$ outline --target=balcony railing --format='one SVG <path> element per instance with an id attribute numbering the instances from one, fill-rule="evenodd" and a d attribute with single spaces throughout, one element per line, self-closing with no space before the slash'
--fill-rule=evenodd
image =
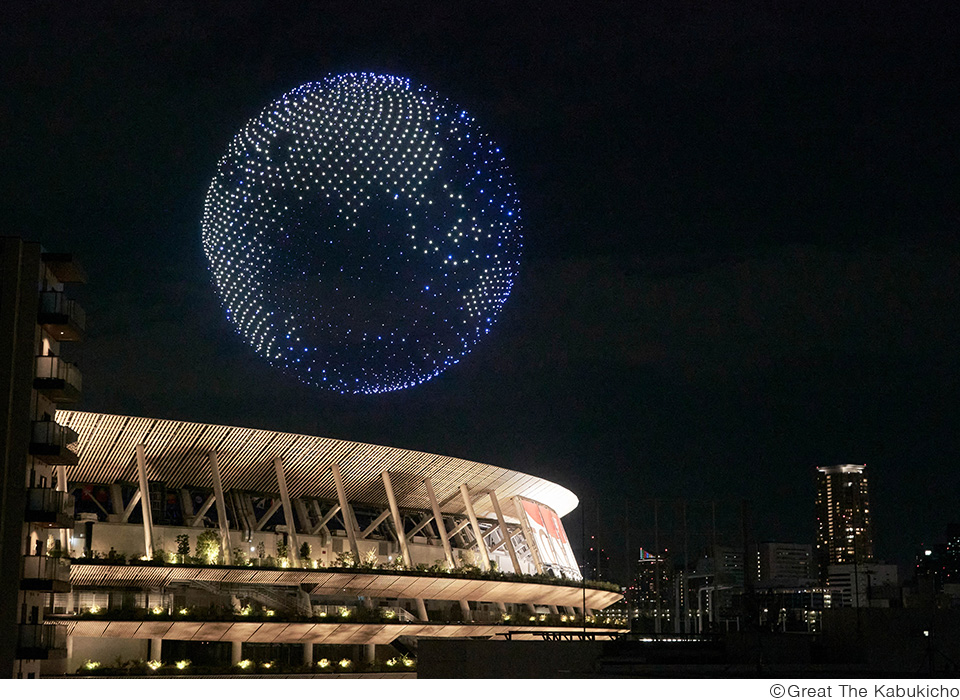
<path id="1" fill-rule="evenodd" d="M 63 658 L 66 654 L 66 626 L 51 624 L 22 624 L 18 626 L 17 657 L 21 659 L 38 659 Z"/>
<path id="2" fill-rule="evenodd" d="M 66 493 L 48 488 L 29 488 L 27 491 L 27 499 L 26 508 L 28 512 L 47 513 L 53 513 L 62 511 L 66 496 Z"/>
<path id="3" fill-rule="evenodd" d="M 65 505 L 67 497 L 66 493 L 49 488 L 28 488 L 25 512 L 25 522 L 38 523 L 50 528 L 69 528 L 74 526 L 74 518 L 72 513 L 66 512 Z"/>
<path id="4" fill-rule="evenodd" d="M 58 341 L 81 340 L 85 327 L 85 314 L 83 308 L 73 300 L 68 298 L 63 292 L 51 291 L 41 292 L 38 319 L 39 323 Z"/>
<path id="5" fill-rule="evenodd" d="M 80 459 L 72 446 L 80 439 L 76 432 L 71 429 L 62 426 L 53 421 L 34 421 L 32 431 L 30 447 L 30 453 L 50 465 L 76 465 Z"/>
<path id="6" fill-rule="evenodd" d="M 22 567 L 21 588 L 25 590 L 43 590 L 61 592 L 70 591 L 70 564 L 60 558 L 40 555 L 22 557 Z"/>
<path id="7" fill-rule="evenodd" d="M 82 389 L 82 375 L 77 367 L 59 357 L 51 356 L 37 356 L 36 361 L 36 370 L 34 382 L 34 387 L 56 402 L 73 402 L 79 400 Z"/>

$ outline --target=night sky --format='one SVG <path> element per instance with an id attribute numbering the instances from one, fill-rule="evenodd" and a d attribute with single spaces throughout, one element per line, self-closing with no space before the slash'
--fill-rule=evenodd
<path id="1" fill-rule="evenodd" d="M 582 498 L 588 535 L 598 533 L 617 574 L 629 549 L 652 548 L 652 499 L 660 499 L 661 544 L 676 543 L 677 500 L 688 499 L 688 530 L 705 529 L 705 500 L 716 499 L 721 539 L 736 540 L 741 499 L 749 499 L 753 530 L 758 540 L 814 541 L 815 464 L 867 463 L 878 557 L 907 565 L 920 544 L 937 541 L 957 515 L 960 306 L 958 220 L 960 10 L 923 3 L 862 3 L 857 11 L 827 10 L 824 3 L 745 3 L 736 11 L 709 3 L 509 3 L 230 3 L 6 4 L 0 12 L 0 144 L 4 231 L 78 256 L 90 280 L 79 294 L 88 316 L 88 340 L 73 353 L 84 374 L 83 410 L 170 418 L 308 433 L 453 455 L 532 473 L 565 485 Z M 491 335 L 460 364 L 417 388 L 378 396 L 342 396 L 301 385 L 259 360 L 227 323 L 201 251 L 200 218 L 206 190 L 231 137 L 269 102 L 302 83 L 349 70 L 408 76 L 464 107 L 503 148 L 520 191 L 526 243 L 519 281 Z M 578 545 L 580 510 L 564 519 Z"/>

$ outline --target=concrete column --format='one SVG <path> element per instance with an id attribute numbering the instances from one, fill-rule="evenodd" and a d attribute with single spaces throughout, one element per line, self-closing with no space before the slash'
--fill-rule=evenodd
<path id="1" fill-rule="evenodd" d="M 364 662 L 371 665 L 375 660 L 375 654 L 376 644 L 364 644 Z M 374 603 L 375 603 L 374 599 L 369 596 L 364 596 L 364 607 L 371 610 L 375 607 Z"/>
<path id="2" fill-rule="evenodd" d="M 514 503 L 520 524 L 522 533 L 532 557 L 537 574 L 543 575 L 544 571 L 538 550 L 536 541 L 526 522 L 526 513 L 523 508 L 522 499 L 518 496 L 514 498 Z"/>
<path id="3" fill-rule="evenodd" d="M 282 464 L 282 460 L 279 456 L 274 459 L 274 466 L 283 506 L 285 523 L 286 523 L 289 535 L 289 540 L 288 555 L 293 566 L 300 567 L 300 554 L 299 549 L 300 545 L 295 523 L 293 510 L 288 491 Z"/>
<path id="4" fill-rule="evenodd" d="M 398 542 L 404 562 L 405 568 L 412 568 L 413 564 L 410 556 L 404 531 L 404 527 L 388 471 L 384 470 L 381 474 L 387 497 L 390 511 L 396 530 Z"/>
<path id="5" fill-rule="evenodd" d="M 466 600 L 458 600 L 461 609 L 462 617 L 464 622 L 472 622 L 473 620 L 472 612 L 469 606 L 469 602 Z"/>
<path id="6" fill-rule="evenodd" d="M 440 508 L 431 480 L 428 476 L 424 481 L 429 497 L 434 518 L 441 539 L 448 565 L 451 568 L 455 568 L 456 565 L 453 558 L 452 551 Z"/>
<path id="7" fill-rule="evenodd" d="M 357 529 L 355 519 L 344 488 L 338 465 L 332 464 L 331 469 L 334 479 L 336 488 L 350 547 L 353 554 L 359 564 L 360 558 L 356 535 Z"/>
<path id="8" fill-rule="evenodd" d="M 303 665 L 308 668 L 312 667 L 314 663 L 313 657 L 314 645 L 312 641 L 303 643 Z"/>
<path id="9" fill-rule="evenodd" d="M 497 496 L 494 490 L 491 490 L 489 495 L 496 514 L 501 533 L 504 539 L 506 548 L 514 568 L 514 573 L 521 574 L 520 562 L 512 543 L 509 531 L 508 531 Z"/>
<path id="10" fill-rule="evenodd" d="M 548 608 L 551 614 L 555 615 L 559 615 L 559 611 L 557 606 L 555 605 L 549 605 Z"/>
<path id="11" fill-rule="evenodd" d="M 151 503 L 146 472 L 145 453 L 143 444 L 137 444 L 135 448 L 141 498 L 141 505 L 143 517 L 143 523 L 145 550 L 145 555 L 151 560 L 153 556 L 153 528 Z"/>
<path id="12" fill-rule="evenodd" d="M 231 644 L 231 665 L 236 666 L 242 659 L 242 642 L 238 641 L 232 641 Z"/>
<path id="13" fill-rule="evenodd" d="M 497 602 L 497 604 L 498 608 L 501 613 L 502 614 L 506 614 L 507 610 L 506 609 L 505 603 L 501 602 Z"/>
<path id="14" fill-rule="evenodd" d="M 216 504 L 221 544 L 221 550 L 223 554 L 223 560 L 226 565 L 232 565 L 232 553 L 230 545 L 229 532 L 229 524 L 225 501 L 216 453 L 212 451 L 208 454 Z"/>
<path id="15" fill-rule="evenodd" d="M 419 619 L 423 622 L 428 622 L 429 620 L 428 614 L 425 606 L 425 602 L 423 598 L 416 598 L 415 600 L 417 608 L 417 612 Z"/>
<path id="16" fill-rule="evenodd" d="M 480 554 L 480 567 L 482 571 L 488 571 L 490 567 L 490 559 L 474 509 L 469 496 L 468 488 L 466 484 L 461 484 L 459 488 L 464 502 L 465 508 L 475 536 Z"/>
<path id="17" fill-rule="evenodd" d="M 150 638 L 150 660 L 157 661 L 161 661 L 162 653 L 162 638 Z"/>

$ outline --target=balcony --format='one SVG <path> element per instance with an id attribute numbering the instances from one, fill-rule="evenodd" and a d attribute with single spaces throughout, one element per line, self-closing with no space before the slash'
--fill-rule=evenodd
<path id="1" fill-rule="evenodd" d="M 81 306 L 67 297 L 63 292 L 47 291 L 40 293 L 40 302 L 38 316 L 38 324 L 57 341 L 77 341 L 82 340 L 85 327 L 85 314 Z"/>
<path id="2" fill-rule="evenodd" d="M 56 403 L 73 403 L 79 400 L 82 389 L 82 375 L 75 365 L 66 361 L 59 357 L 49 356 L 37 356 L 36 361 L 36 370 L 34 382 L 34 388 Z"/>
<path id="3" fill-rule="evenodd" d="M 53 659 L 66 658 L 66 626 L 51 624 L 22 624 L 18 626 L 17 651 L 17 659 Z"/>
<path id="4" fill-rule="evenodd" d="M 56 277 L 62 283 L 87 283 L 87 278 L 86 273 L 80 264 L 75 260 L 71 254 L 64 253 L 42 252 L 41 259 L 47 267 Z"/>
<path id="5" fill-rule="evenodd" d="M 73 514 L 66 512 L 65 507 L 67 495 L 66 493 L 48 488 L 28 488 L 24 521 L 39 524 L 48 528 L 72 528 L 74 524 Z"/>
<path id="6" fill-rule="evenodd" d="M 49 465 L 75 465 L 80 461 L 77 453 L 71 448 L 79 439 L 77 433 L 52 421 L 33 421 L 32 433 L 29 453 Z"/>
<path id="7" fill-rule="evenodd" d="M 26 590 L 61 592 L 71 591 L 70 578 L 70 564 L 60 558 L 47 556 L 24 556 L 22 562 L 21 589 Z"/>

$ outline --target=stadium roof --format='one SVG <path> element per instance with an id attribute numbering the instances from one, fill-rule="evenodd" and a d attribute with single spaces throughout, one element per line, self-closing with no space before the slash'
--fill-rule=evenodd
<path id="1" fill-rule="evenodd" d="M 108 483 L 137 480 L 135 445 L 144 444 L 148 478 L 175 488 L 212 486 L 207 454 L 215 451 L 224 488 L 275 493 L 279 490 L 272 461 L 280 456 L 291 498 L 312 497 L 334 501 L 337 497 L 330 465 L 338 464 L 350 502 L 385 505 L 387 499 L 380 473 L 388 470 L 400 508 L 430 510 L 430 502 L 423 481 L 429 476 L 444 511 L 462 513 L 466 510 L 459 492 L 459 484 L 467 484 L 478 517 L 496 517 L 487 493 L 495 489 L 506 518 L 515 519 L 512 497 L 521 496 L 551 507 L 560 517 L 575 509 L 579 500 L 570 490 L 542 478 L 478 462 L 427 453 L 328 438 L 257 429 L 74 411 L 58 411 L 56 421 L 78 433 L 79 465 L 67 467 L 70 482 Z"/>

